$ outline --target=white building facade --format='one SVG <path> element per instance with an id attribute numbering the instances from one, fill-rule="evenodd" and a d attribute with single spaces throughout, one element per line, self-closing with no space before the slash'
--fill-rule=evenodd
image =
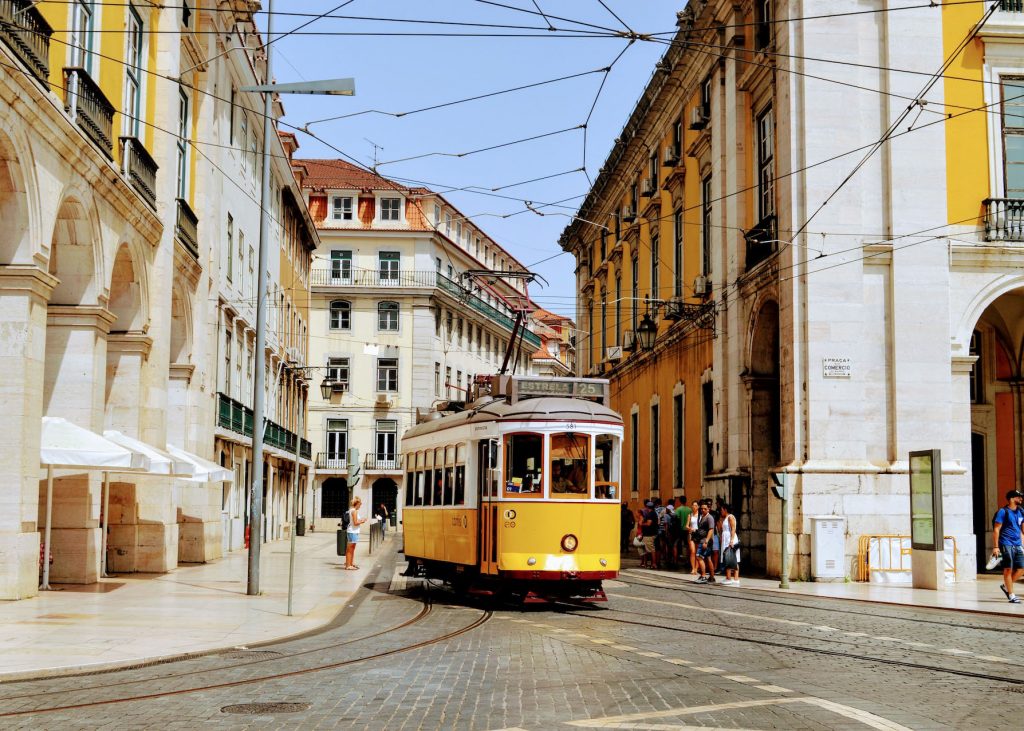
<path id="1" fill-rule="evenodd" d="M 439 402 L 464 400 L 475 375 L 495 373 L 501 368 L 519 307 L 528 309 L 527 280 L 513 277 L 466 278 L 463 274 L 472 270 L 524 271 L 522 265 L 440 196 L 424 189 L 409 189 L 340 161 L 303 160 L 305 196 L 321 237 L 311 279 L 310 364 L 324 366 L 326 376 L 336 384 L 331 401 L 324 401 L 316 388 L 310 397 L 309 434 L 315 455 L 314 523 L 331 528 L 355 495 L 362 497 L 365 511 L 384 502 L 390 515 L 400 511 L 404 468 L 399 456 L 402 433 Z M 541 340 L 526 328 L 507 366 L 519 373 L 529 373 L 531 355 Z M 348 461 L 354 448 L 360 454 L 357 465 Z"/>

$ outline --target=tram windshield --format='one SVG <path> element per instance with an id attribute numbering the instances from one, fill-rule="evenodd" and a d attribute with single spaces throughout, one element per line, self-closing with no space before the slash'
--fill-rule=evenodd
<path id="1" fill-rule="evenodd" d="M 590 497 L 590 435 L 574 433 L 558 433 L 551 435 L 550 452 L 551 497 Z"/>
<path id="2" fill-rule="evenodd" d="M 595 436 L 595 498 L 600 499 L 619 500 L 619 466 L 618 462 L 617 437 L 609 434 L 600 434 Z"/>
<path id="3" fill-rule="evenodd" d="M 505 496 L 531 497 L 538 498 L 543 496 L 543 450 L 544 438 L 542 434 L 526 433 L 509 434 L 505 440 Z"/>

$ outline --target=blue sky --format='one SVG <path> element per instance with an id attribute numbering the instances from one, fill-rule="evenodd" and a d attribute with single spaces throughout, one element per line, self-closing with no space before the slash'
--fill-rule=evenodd
<path id="1" fill-rule="evenodd" d="M 582 125 L 606 74 L 589 72 L 609 66 L 629 42 L 597 28 L 551 19 L 552 24 L 565 32 L 592 31 L 603 35 L 562 39 L 549 30 L 536 10 L 620 32 L 624 26 L 597 0 L 511 0 L 495 1 L 534 13 L 521 12 L 476 0 L 434 0 L 430 2 L 354 0 L 334 14 L 351 17 L 322 19 L 275 44 L 275 76 L 279 82 L 355 76 L 357 95 L 351 98 L 285 96 L 288 123 L 300 126 L 318 119 L 368 110 L 402 112 L 574 74 L 581 77 L 525 90 L 399 117 L 373 113 L 312 125 L 310 130 L 365 164 L 374 162 L 374 142 L 381 175 L 412 180 L 441 192 L 490 235 L 547 280 L 549 286 L 535 285 L 531 292 L 540 305 L 559 313 L 574 315 L 573 258 L 567 254 L 537 263 L 560 252 L 556 240 L 570 219 L 555 213 L 573 214 L 590 186 L 583 172 L 583 133 L 579 129 L 461 158 L 436 156 L 386 164 L 392 161 L 434 152 L 461 153 Z M 587 128 L 586 169 L 594 178 L 666 46 L 637 40 L 614 62 Z M 603 0 L 613 13 L 638 33 L 672 33 L 681 0 Z M 275 0 L 274 13 L 324 13 L 341 4 L 342 0 Z M 300 157 L 337 157 L 331 149 L 300 133 Z M 540 37 L 432 37 L 393 34 L 422 33 L 521 33 Z M 358 19 L 352 16 L 447 21 L 461 25 L 429 25 Z M 564 208 L 547 208 L 543 217 L 529 211 L 521 199 L 542 203 L 567 200 Z M 309 18 L 277 15 L 275 35 L 305 23 Z M 527 29 L 473 28 L 465 22 L 531 26 Z M 468 191 L 446 191 L 471 186 L 516 200 Z M 557 177 L 516 185 L 546 176 Z"/>

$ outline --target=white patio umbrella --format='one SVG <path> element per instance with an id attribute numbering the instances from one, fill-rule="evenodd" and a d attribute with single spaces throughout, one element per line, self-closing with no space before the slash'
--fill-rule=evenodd
<path id="1" fill-rule="evenodd" d="M 187 481 L 204 483 L 217 482 L 233 482 L 234 476 L 233 472 L 212 462 L 168 443 L 167 448 L 168 453 L 177 460 L 188 462 L 195 468 L 195 473 L 186 479 Z"/>
<path id="2" fill-rule="evenodd" d="M 53 477 L 53 468 L 83 469 L 89 471 L 139 471 L 149 468 L 149 459 L 143 454 L 131 451 L 89 430 L 58 417 L 42 417 L 40 462 L 47 467 L 47 486 L 46 519 L 43 556 L 43 580 L 40 589 L 49 590 L 49 555 L 51 543 Z"/>
<path id="3" fill-rule="evenodd" d="M 124 434 L 116 430 L 104 430 L 104 437 L 117 445 L 136 453 L 144 455 L 149 461 L 149 467 L 144 474 L 180 477 L 192 477 L 195 473 L 195 468 L 191 463 L 175 458 L 165 451 L 147 443 Z M 109 525 L 110 471 L 103 471 L 103 513 L 105 521 Z M 104 525 L 101 547 L 102 576 L 107 577 L 107 525 Z"/>

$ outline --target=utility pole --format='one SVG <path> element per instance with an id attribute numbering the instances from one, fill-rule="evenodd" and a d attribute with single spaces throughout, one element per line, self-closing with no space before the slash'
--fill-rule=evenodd
<path id="1" fill-rule="evenodd" d="M 265 421 L 265 384 L 267 292 L 267 266 L 269 251 L 271 178 L 270 174 L 271 162 L 269 153 L 275 129 L 272 116 L 273 91 L 268 89 L 264 94 L 263 116 L 264 134 L 262 157 L 262 180 L 260 200 L 260 217 L 257 286 L 257 317 L 255 339 L 256 359 L 254 384 L 252 449 L 254 469 L 252 499 L 250 505 L 250 538 L 248 564 L 247 595 L 258 595 L 260 591 L 260 564 L 262 537 L 263 503 L 263 456 Z M 272 69 L 274 16 L 273 0 L 268 0 L 267 9 L 266 77 L 264 82 L 269 86 L 273 81 Z"/>
<path id="2" fill-rule="evenodd" d="M 304 404 L 300 395 L 298 402 L 298 411 L 296 425 L 296 433 L 294 459 L 292 525 L 291 527 L 288 586 L 287 616 L 292 616 L 293 598 L 293 586 L 298 513 L 300 478 L 299 480 L 301 436 L 303 432 L 303 420 Z"/>

